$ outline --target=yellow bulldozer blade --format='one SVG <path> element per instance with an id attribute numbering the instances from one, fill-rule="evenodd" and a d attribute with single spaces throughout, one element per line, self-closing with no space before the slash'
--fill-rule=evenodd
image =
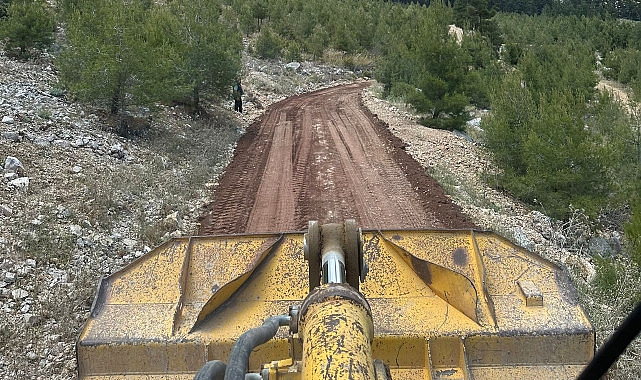
<path id="1" fill-rule="evenodd" d="M 492 233 L 479 231 L 384 230 L 362 232 L 363 258 L 368 270 L 360 289 L 370 306 L 373 322 L 372 359 L 379 359 L 388 366 L 392 379 L 573 379 L 593 356 L 595 345 L 593 328 L 578 303 L 574 289 L 564 269 Z M 307 263 L 304 258 L 303 232 L 277 234 L 218 236 L 175 239 L 155 249 L 123 269 L 101 280 L 90 316 L 76 344 L 80 379 L 191 379 L 206 361 L 216 359 L 226 361 L 235 342 L 241 334 L 261 324 L 269 316 L 288 314 L 290 307 L 300 305 L 310 291 Z M 251 355 L 249 371 L 258 372 L 265 365 L 291 365 L 301 358 L 299 339 L 282 328 L 273 340 L 256 348 Z M 281 378 L 298 378 L 283 371 Z"/>

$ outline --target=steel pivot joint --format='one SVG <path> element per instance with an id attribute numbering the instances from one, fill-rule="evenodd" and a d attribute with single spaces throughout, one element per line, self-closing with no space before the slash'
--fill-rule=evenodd
<path id="1" fill-rule="evenodd" d="M 308 231 L 304 236 L 304 255 L 309 265 L 309 287 L 310 291 L 321 284 L 338 283 L 347 283 L 358 291 L 360 282 L 364 280 L 366 272 L 363 258 L 362 237 L 361 229 L 356 226 L 355 220 L 349 219 L 341 224 L 336 223 L 319 225 L 318 221 L 310 221 Z"/>

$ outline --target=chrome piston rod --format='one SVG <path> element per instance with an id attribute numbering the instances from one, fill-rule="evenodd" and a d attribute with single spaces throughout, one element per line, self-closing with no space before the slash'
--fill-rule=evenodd
<path id="1" fill-rule="evenodd" d="M 344 228 L 343 224 L 327 224 L 322 227 L 322 233 L 321 237 L 322 241 L 321 256 L 322 278 L 322 284 L 335 283 L 346 283 L 346 268 L 345 254 L 343 250 Z"/>
<path id="2" fill-rule="evenodd" d="M 346 279 L 345 264 L 345 259 L 342 250 L 327 250 L 322 257 L 322 271 L 323 275 L 322 282 L 323 284 L 336 283 L 345 283 Z"/>

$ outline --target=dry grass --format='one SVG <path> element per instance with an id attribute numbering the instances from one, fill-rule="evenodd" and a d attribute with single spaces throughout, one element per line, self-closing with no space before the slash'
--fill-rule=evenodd
<path id="1" fill-rule="evenodd" d="M 596 266 L 596 275 L 592 281 L 587 281 L 575 272 L 573 276 L 579 292 L 581 303 L 594 327 L 596 332 L 597 347 L 599 347 L 608 339 L 641 299 L 641 271 L 637 266 L 632 264 L 627 256 L 622 255 L 607 259 L 600 259 L 595 256 Z M 641 357 L 641 339 L 636 338 L 608 373 L 607 379 L 641 379 L 641 367 L 638 362 Z"/>

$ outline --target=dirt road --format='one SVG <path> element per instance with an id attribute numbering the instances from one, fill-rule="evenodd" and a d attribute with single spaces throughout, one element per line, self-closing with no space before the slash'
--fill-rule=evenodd
<path id="1" fill-rule="evenodd" d="M 357 83 L 322 90 L 293 97 L 272 105 L 259 121 L 254 123 L 240 140 L 233 159 L 214 194 L 214 199 L 201 219 L 200 234 L 216 234 L 297 231 L 306 229 L 309 219 L 322 222 L 340 222 L 353 217 L 361 227 L 370 229 L 419 228 L 468 228 L 474 226 L 449 199 L 441 188 L 403 149 L 403 143 L 391 134 L 383 123 L 362 106 L 360 94 L 367 83 Z"/>

